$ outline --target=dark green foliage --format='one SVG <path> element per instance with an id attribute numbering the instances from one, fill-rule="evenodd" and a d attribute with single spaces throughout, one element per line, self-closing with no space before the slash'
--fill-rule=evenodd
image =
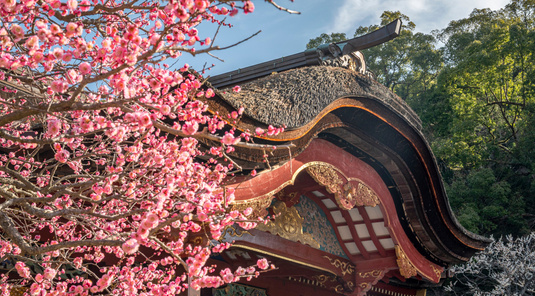
<path id="1" fill-rule="evenodd" d="M 523 224 L 523 217 L 525 204 L 522 197 L 517 194 L 512 192 L 511 185 L 507 182 L 498 180 L 490 168 L 483 168 L 471 171 L 467 175 L 463 174 L 458 174 L 447 188 L 449 193 L 451 206 L 457 214 L 458 219 L 468 230 L 485 235 L 503 235 L 511 233 L 512 228 L 516 233 L 522 233 L 527 231 Z"/>

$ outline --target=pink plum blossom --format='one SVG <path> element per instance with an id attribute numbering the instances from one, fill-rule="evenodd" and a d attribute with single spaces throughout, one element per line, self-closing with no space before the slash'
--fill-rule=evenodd
<path id="1" fill-rule="evenodd" d="M 25 189 L 12 193 L 31 201 L 26 209 L 18 203 L 6 207 L 22 235 L 21 240 L 32 247 L 32 255 L 13 241 L 0 241 L 0 253 L 7 258 L 17 258 L 14 272 L 3 275 L 0 291 L 22 283 L 30 295 L 81 295 L 114 293 L 113 289 L 129 295 L 174 295 L 187 290 L 187 274 L 177 270 L 178 258 L 184 259 L 191 274 L 195 276 L 192 287 L 215 287 L 257 274 L 263 265 L 227 269 L 221 273 L 211 266 L 210 256 L 230 248 L 230 243 L 191 244 L 191 235 L 207 233 L 210 239 L 218 239 L 226 227 L 253 213 L 251 209 L 241 212 L 228 209 L 235 198 L 233 188 L 222 188 L 233 165 L 221 160 L 238 142 L 250 140 L 250 131 L 239 131 L 207 106 L 203 99 L 215 97 L 215 91 L 186 64 L 175 68 L 169 61 L 175 61 L 184 52 L 197 53 L 199 42 L 208 51 L 212 41 L 201 22 L 219 23 L 225 16 L 254 12 L 253 2 L 231 3 L 207 0 L 190 0 L 172 1 L 138 10 L 116 2 L 113 9 L 96 9 L 101 0 L 52 0 L 34 1 L 0 0 L 0 13 L 4 22 L 0 30 L 0 68 L 0 79 L 11 82 L 16 88 L 6 87 L 0 91 L 11 93 L 23 89 L 34 93 L 3 97 L 0 118 L 16 118 L 2 125 L 10 139 L 0 137 L 0 166 L 11 170 L 0 172 L 0 177 L 17 184 L 23 184 Z M 245 109 L 229 112 L 231 124 L 238 123 Z M 211 146 L 197 139 L 206 135 L 222 141 Z M 74 268 L 80 276 L 64 277 L 67 268 Z M 28 262 L 40 267 L 33 275 Z M 256 223 L 242 222 L 243 227 L 254 227 Z M 270 128 L 268 132 L 279 133 L 281 128 Z M 237 85 L 232 91 L 239 92 L 241 88 Z"/>
<path id="2" fill-rule="evenodd" d="M 50 136 L 55 136 L 58 134 L 59 134 L 61 127 L 61 121 L 57 119 L 50 119 L 48 122 L 48 132 Z"/>
<path id="3" fill-rule="evenodd" d="M 79 69 L 80 73 L 86 75 L 91 73 L 91 66 L 88 62 L 84 62 L 79 65 Z"/>
<path id="4" fill-rule="evenodd" d="M 25 263 L 18 261 L 15 265 L 15 267 L 19 275 L 23 278 L 29 278 L 30 274 L 30 270 L 29 269 L 26 265 Z"/>
<path id="5" fill-rule="evenodd" d="M 250 13 L 252 13 L 254 11 L 254 7 L 255 8 L 253 3 L 251 2 L 253 1 L 245 1 L 244 6 L 243 5 L 244 12 L 245 14 Z"/>
<path id="6" fill-rule="evenodd" d="M 70 154 L 67 150 L 63 149 L 62 149 L 55 153 L 55 159 L 61 163 L 66 163 L 70 156 Z"/>
<path id="7" fill-rule="evenodd" d="M 48 267 L 44 269 L 43 275 L 46 280 L 53 280 L 56 275 L 56 270 L 49 267 Z"/>
<path id="8" fill-rule="evenodd" d="M 137 240 L 132 238 L 123 243 L 122 246 L 123 251 L 127 254 L 131 254 L 136 253 L 139 247 L 139 244 Z"/>
<path id="9" fill-rule="evenodd" d="M 264 129 L 263 129 L 259 127 L 258 126 L 255 130 L 255 134 L 261 136 L 259 135 L 263 135 L 265 133 Z"/>
<path id="10" fill-rule="evenodd" d="M 19 38 L 19 40 L 23 38 L 25 33 L 21 26 L 17 25 L 18 24 L 13 24 L 11 27 L 11 32 L 15 35 L 18 40 Z"/>
<path id="11" fill-rule="evenodd" d="M 269 266 L 269 264 L 266 258 L 262 258 L 257 261 L 257 264 L 258 268 L 259 268 L 263 270 L 267 269 Z"/>
<path id="12" fill-rule="evenodd" d="M 237 144 L 241 140 L 239 137 L 235 138 L 232 134 L 228 133 L 222 137 L 222 138 L 221 142 L 226 145 L 233 145 Z"/>

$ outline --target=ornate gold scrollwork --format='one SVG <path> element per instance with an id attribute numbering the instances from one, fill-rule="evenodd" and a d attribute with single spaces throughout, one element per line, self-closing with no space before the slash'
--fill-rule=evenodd
<path id="1" fill-rule="evenodd" d="M 368 186 L 361 182 L 360 182 L 356 191 L 356 195 L 358 199 L 357 205 L 368 206 L 373 207 L 379 204 L 380 202 L 378 197 L 376 193 Z"/>
<path id="2" fill-rule="evenodd" d="M 342 273 L 342 276 L 345 276 L 347 274 L 353 274 L 355 271 L 355 266 L 354 266 L 348 262 L 343 262 L 340 260 L 336 258 L 337 259 L 333 259 L 327 256 L 322 256 L 325 258 L 327 258 L 332 265 L 340 269 Z"/>
<path id="3" fill-rule="evenodd" d="M 308 174 L 319 184 L 326 187 L 328 192 L 334 194 L 337 202 L 340 207 L 347 210 L 351 209 L 356 206 L 369 206 L 373 207 L 379 204 L 380 201 L 376 193 L 368 186 L 361 181 L 355 178 L 346 178 L 343 173 L 330 164 L 318 162 L 311 165 L 306 168 Z M 339 176 L 343 176 L 346 180 L 345 185 L 343 179 Z"/>
<path id="4" fill-rule="evenodd" d="M 372 271 L 364 272 L 360 272 L 358 273 L 359 277 L 364 278 L 374 277 L 373 278 L 381 277 L 384 275 L 384 271 L 382 270 L 374 270 Z"/>
<path id="5" fill-rule="evenodd" d="M 287 208 L 285 203 L 278 201 L 273 206 L 273 212 L 277 216 L 274 221 L 271 221 L 266 224 L 259 224 L 256 229 L 270 232 L 270 233 L 295 242 L 299 241 L 304 244 L 307 244 L 317 249 L 320 248 L 320 244 L 308 233 L 303 233 L 303 223 L 304 219 L 302 218 L 294 207 Z"/>
<path id="6" fill-rule="evenodd" d="M 325 283 L 330 279 L 332 281 L 333 281 L 332 277 L 325 275 L 321 274 L 323 275 L 316 275 L 312 277 L 318 284 L 318 286 L 325 288 L 327 288 L 326 287 Z"/>
<path id="7" fill-rule="evenodd" d="M 337 171 L 332 166 L 325 164 L 319 164 L 307 167 L 307 173 L 318 183 L 325 187 L 329 193 L 335 194 L 339 193 L 342 185 L 343 181 L 339 176 Z"/>
<path id="8" fill-rule="evenodd" d="M 410 278 L 417 275 L 417 270 L 413 264 L 411 262 L 405 253 L 399 245 L 395 245 L 395 250 L 397 258 L 397 262 L 399 269 L 400 274 L 404 277 L 406 278 Z"/>
<path id="9" fill-rule="evenodd" d="M 251 235 L 251 236 L 253 235 L 249 232 L 243 229 L 236 227 L 233 225 L 229 225 L 225 227 L 221 236 L 222 237 L 223 237 L 227 234 L 232 237 L 241 237 L 246 234 Z"/>
<path id="10" fill-rule="evenodd" d="M 366 282 L 362 282 L 364 283 L 360 283 L 359 285 L 362 290 L 365 291 L 369 289 L 370 284 Z"/>

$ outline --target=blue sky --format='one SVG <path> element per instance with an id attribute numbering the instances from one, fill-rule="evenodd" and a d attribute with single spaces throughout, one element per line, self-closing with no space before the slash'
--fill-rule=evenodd
<path id="1" fill-rule="evenodd" d="M 294 10 L 301 11 L 300 15 L 289 14 L 278 10 L 261 0 L 253 0 L 256 8 L 254 13 L 245 15 L 241 14 L 235 17 L 227 19 L 234 27 L 221 29 L 220 33 L 215 41 L 216 45 L 225 46 L 235 43 L 261 30 L 260 34 L 249 40 L 235 47 L 222 51 L 212 52 L 226 62 L 221 62 L 207 55 L 200 55 L 194 58 L 186 54 L 178 61 L 179 65 L 187 63 L 199 71 L 206 62 L 208 66 L 215 64 L 212 70 L 205 73 L 211 76 L 289 55 L 303 51 L 309 40 L 316 37 L 322 33 L 343 32 L 349 37 L 353 36 L 355 29 L 360 26 L 366 26 L 380 23 L 379 18 L 384 10 L 399 11 L 408 16 L 416 25 L 416 31 L 428 33 L 433 30 L 445 28 L 450 21 L 467 17 L 474 8 L 490 8 L 494 10 L 504 7 L 510 0 L 296 0 L 292 3 L 288 0 L 277 0 L 278 4 Z M 199 28 L 200 36 L 205 37 L 211 37 L 215 31 L 215 25 L 203 25 Z"/>

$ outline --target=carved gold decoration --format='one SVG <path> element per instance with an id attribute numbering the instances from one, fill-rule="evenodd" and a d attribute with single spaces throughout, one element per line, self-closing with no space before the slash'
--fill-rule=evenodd
<path id="1" fill-rule="evenodd" d="M 320 287 L 324 288 L 326 287 L 325 283 L 326 283 L 328 279 L 329 281 L 329 277 L 325 275 L 316 275 L 312 277 L 318 284 Z"/>
<path id="2" fill-rule="evenodd" d="M 312 178 L 319 184 L 326 187 L 328 192 L 335 195 L 336 201 L 341 208 L 348 210 L 356 206 L 369 206 L 373 207 L 379 204 L 380 201 L 376 193 L 368 186 L 361 181 L 355 178 L 348 179 L 344 174 L 335 167 L 326 163 L 318 162 L 306 168 L 307 171 Z M 346 179 L 345 184 L 342 177 Z"/>
<path id="3" fill-rule="evenodd" d="M 338 285 L 334 288 L 335 292 L 336 292 L 340 294 L 345 294 L 344 291 L 345 293 L 344 287 L 342 285 Z"/>
<path id="4" fill-rule="evenodd" d="M 365 278 L 374 277 L 372 278 L 383 277 L 384 275 L 384 271 L 382 270 L 374 270 L 372 271 L 364 272 L 360 272 L 358 273 L 359 277 L 364 278 Z"/>
<path id="5" fill-rule="evenodd" d="M 292 206 L 298 203 L 299 201 L 300 195 L 297 194 L 300 192 L 289 192 L 289 193 L 284 189 L 283 189 L 276 194 L 275 193 L 275 198 L 281 201 L 283 201 Z"/>
<path id="6" fill-rule="evenodd" d="M 201 245 L 203 242 L 203 237 L 194 237 L 192 241 L 194 245 Z"/>
<path id="7" fill-rule="evenodd" d="M 357 205 L 360 206 L 368 206 L 373 207 L 379 204 L 380 202 L 378 197 L 376 193 L 368 186 L 363 183 L 359 183 L 356 191 L 357 201 Z"/>
<path id="8" fill-rule="evenodd" d="M 340 260 L 336 258 L 337 259 L 333 259 L 327 256 L 322 256 L 325 258 L 327 258 L 332 265 L 338 268 L 342 271 L 342 276 L 344 276 L 347 274 L 353 274 L 355 271 L 355 266 L 354 266 L 348 262 L 343 262 Z"/>
<path id="9" fill-rule="evenodd" d="M 442 274 L 443 269 L 442 271 L 441 269 L 436 267 L 432 264 L 430 264 L 431 267 L 437 278 L 437 283 L 440 279 Z"/>
<path id="10" fill-rule="evenodd" d="M 236 226 L 233 225 L 229 225 L 224 228 L 221 238 L 222 237 L 223 237 L 227 234 L 232 237 L 241 237 L 246 234 L 251 235 L 251 236 L 253 235 L 249 232 Z"/>
<path id="11" fill-rule="evenodd" d="M 251 207 L 253 211 L 251 215 L 249 217 L 253 218 L 260 217 L 264 217 L 268 214 L 267 209 L 270 206 L 274 196 L 270 196 L 270 197 L 263 198 L 261 199 L 257 199 L 250 201 L 249 200 L 241 203 L 234 203 L 232 206 L 232 210 L 236 210 L 242 212 L 248 208 Z"/>
<path id="12" fill-rule="evenodd" d="M 273 212 L 277 216 L 274 221 L 271 221 L 266 224 L 259 224 L 256 229 L 269 232 L 270 233 L 295 242 L 299 241 L 304 244 L 307 244 L 315 248 L 320 248 L 319 244 L 309 233 L 303 233 L 303 223 L 304 219 L 302 218 L 294 207 L 287 208 L 285 203 L 278 201 L 273 206 Z"/>
<path id="13" fill-rule="evenodd" d="M 362 282 L 364 283 L 360 283 L 359 285 L 362 290 L 364 290 L 364 291 L 369 289 L 370 284 L 366 282 Z"/>
<path id="14" fill-rule="evenodd" d="M 328 192 L 334 194 L 339 194 L 343 181 L 338 174 L 338 173 L 333 166 L 325 164 L 319 164 L 313 166 L 307 167 L 307 173 L 318 183 L 323 186 L 325 186 Z"/>
<path id="15" fill-rule="evenodd" d="M 395 245 L 395 250 L 397 258 L 397 264 L 399 268 L 399 271 L 402 276 L 406 278 L 410 278 L 417 275 L 417 271 L 415 267 L 410 261 L 406 254 L 405 253 L 399 245 Z"/>

